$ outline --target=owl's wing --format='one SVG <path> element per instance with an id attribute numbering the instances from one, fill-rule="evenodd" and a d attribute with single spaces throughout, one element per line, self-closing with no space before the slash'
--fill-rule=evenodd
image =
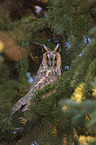
<path id="1" fill-rule="evenodd" d="M 57 76 L 60 75 L 61 75 L 61 70 L 57 68 L 58 69 L 54 68 L 56 69 L 52 68 L 53 69 L 43 68 L 43 70 L 40 66 L 40 69 L 39 69 L 35 79 L 34 80 L 31 86 L 30 85 L 30 89 L 29 92 L 16 103 L 11 110 L 10 115 L 11 113 L 11 116 L 23 106 L 25 106 L 22 111 L 22 112 L 28 110 L 28 107 L 30 103 L 30 100 L 32 100 L 32 96 L 35 96 L 36 95 L 36 91 L 41 89 L 45 86 L 51 83 L 56 80 Z"/>
<path id="2" fill-rule="evenodd" d="M 12 108 L 10 112 L 11 116 L 23 106 L 25 106 L 27 103 L 28 105 L 28 103 L 32 98 L 32 96 L 34 96 L 37 89 L 37 86 L 38 82 L 40 79 L 41 78 L 40 75 L 41 65 L 34 80 L 32 83 L 32 85 L 30 87 L 29 91 L 25 96 L 20 99 L 19 100 Z"/>

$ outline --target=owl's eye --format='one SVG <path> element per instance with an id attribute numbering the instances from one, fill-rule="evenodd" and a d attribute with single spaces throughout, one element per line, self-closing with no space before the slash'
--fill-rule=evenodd
<path id="1" fill-rule="evenodd" d="M 47 54 L 47 61 L 51 60 L 50 59 L 50 54 Z"/>
<path id="2" fill-rule="evenodd" d="M 54 60 L 56 60 L 56 54 L 54 54 L 53 57 Z"/>

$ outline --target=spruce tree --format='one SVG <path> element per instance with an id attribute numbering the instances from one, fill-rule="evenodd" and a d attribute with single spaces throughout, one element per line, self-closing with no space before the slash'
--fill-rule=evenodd
<path id="1" fill-rule="evenodd" d="M 96 11 L 96 4 L 95 0 L 52 0 L 46 1 L 42 0 L 38 1 L 27 1 L 23 0 L 19 1 L 6 0 L 0 2 L 0 42 L 3 42 L 5 48 L 0 47 L 0 143 L 16 144 L 20 145 L 25 144 L 38 144 L 53 145 L 57 144 L 62 145 L 73 145 L 86 144 L 90 145 L 92 144 L 96 145 L 96 104 L 96 57 L 96 29 L 95 25 Z M 58 78 L 56 82 L 47 86 L 40 90 L 36 93 L 36 97 L 33 97 L 29 110 L 23 113 L 17 112 L 14 116 L 10 116 L 10 111 L 16 102 L 27 93 L 30 87 L 26 73 L 30 72 L 33 78 L 37 72 L 42 59 L 42 43 L 52 49 L 56 43 L 60 43 L 61 47 L 62 67 L 62 75 Z M 33 12 L 35 11 L 34 6 L 37 5 L 41 6 L 43 10 L 39 17 Z M 7 10 L 4 8 L 10 6 Z M 46 97 L 42 99 L 42 96 L 48 96 Z"/>

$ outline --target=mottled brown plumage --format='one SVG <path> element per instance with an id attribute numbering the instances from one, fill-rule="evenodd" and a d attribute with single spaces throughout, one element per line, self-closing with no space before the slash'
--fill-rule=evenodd
<path id="1" fill-rule="evenodd" d="M 32 96 L 34 96 L 36 92 L 36 91 L 41 89 L 45 86 L 55 81 L 58 76 L 61 75 L 61 58 L 59 52 L 56 51 L 60 51 L 59 46 L 59 44 L 57 44 L 57 45 L 53 51 L 49 50 L 44 44 L 43 47 L 46 52 L 43 55 L 42 63 L 41 64 L 38 71 L 36 76 L 30 87 L 30 88 L 29 92 L 16 103 L 11 110 L 11 115 L 12 115 L 17 111 L 23 106 L 25 106 L 22 111 L 26 111 L 27 110 L 30 103 L 30 100 L 32 100 Z"/>

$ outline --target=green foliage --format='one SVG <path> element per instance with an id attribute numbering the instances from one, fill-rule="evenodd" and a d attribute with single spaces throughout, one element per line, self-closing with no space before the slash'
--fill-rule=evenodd
<path id="1" fill-rule="evenodd" d="M 62 108 L 65 112 L 64 107 L 65 106 L 67 107 L 66 111 L 67 110 L 69 116 L 72 115 L 71 122 L 72 122 L 72 126 L 77 130 L 77 133 L 79 136 L 82 135 L 88 136 L 89 134 L 89 140 L 90 140 L 90 135 L 94 138 L 90 141 L 89 141 L 88 140 L 88 144 L 95 144 L 96 142 L 95 138 L 94 137 L 96 135 L 96 77 L 96 58 L 95 60 L 96 52 L 96 45 L 94 36 L 92 40 L 91 38 L 91 42 L 83 49 L 83 53 L 72 62 L 70 74 L 72 80 L 71 82 L 71 86 L 74 87 L 74 91 L 72 96 L 70 97 L 73 99 L 66 100 L 62 100 L 61 102 Z M 90 32 L 92 39 L 93 34 L 93 29 L 95 34 L 95 28 L 93 28 Z M 85 136 L 82 140 L 86 142 L 87 143 L 86 137 Z M 73 101 L 74 100 L 76 101 Z"/>
<path id="2" fill-rule="evenodd" d="M 16 128 L 11 124 L 10 119 L 10 110 L 12 106 L 12 100 L 17 94 L 16 88 L 15 90 L 16 85 L 15 81 L 14 81 L 10 79 L 9 78 L 9 71 L 8 66 L 3 64 L 4 65 L 0 65 L 0 85 L 1 83 L 0 88 L 0 142 L 5 141 L 10 141 L 11 137 L 12 139 L 14 129 Z"/>
<path id="3" fill-rule="evenodd" d="M 0 30 L 3 31 L 8 31 L 14 29 L 16 26 L 16 22 L 14 22 L 14 23 L 10 21 L 10 20 L 7 16 L 5 17 L 6 16 L 2 17 L 2 19 L 0 21 Z"/>
<path id="4" fill-rule="evenodd" d="M 47 13 L 48 17 L 41 17 L 39 18 L 35 17 L 33 13 L 27 15 L 16 21 L 10 21 L 10 15 L 5 16 L 5 14 L 0 15 L 0 31 L 2 31 L 2 37 L 5 34 L 15 42 L 15 43 L 5 41 L 7 50 L 9 43 L 15 44 L 14 51 L 13 50 L 13 44 L 11 51 L 16 53 L 16 48 L 23 50 L 21 59 L 13 61 L 10 56 L 8 59 L 8 54 L 4 55 L 5 60 L 2 64 L 0 61 L 0 142 L 10 142 L 15 136 L 14 131 L 17 131 L 16 126 L 26 126 L 27 122 L 32 122 L 35 127 L 34 131 L 29 125 L 30 131 L 25 130 L 28 135 L 33 134 L 35 129 L 40 131 L 33 142 L 37 141 L 40 144 L 48 144 L 52 145 L 59 144 L 82 144 L 80 137 L 84 136 L 84 138 L 89 145 L 94 144 L 95 145 L 96 141 L 94 139 L 96 132 L 96 28 L 92 22 L 89 12 L 90 6 L 90 2 L 87 0 L 80 1 L 82 0 L 55 0 L 50 2 Z M 13 105 L 22 97 L 28 92 L 29 88 L 28 79 L 26 75 L 27 72 L 30 71 L 32 75 L 36 74 L 36 73 L 41 62 L 42 50 L 41 45 L 44 44 L 53 50 L 53 48 L 58 41 L 62 48 L 61 52 L 62 62 L 62 72 L 65 71 L 57 80 L 54 84 L 51 84 L 38 91 L 31 101 L 30 110 L 22 113 L 26 123 L 22 125 L 14 124 L 18 117 L 13 120 L 10 117 L 10 111 Z M 32 144 L 32 136 L 31 139 L 27 138 L 25 142 Z M 87 141 L 87 137 L 93 137 L 91 141 Z M 85 45 L 84 41 L 85 37 L 88 41 Z M 69 69 L 65 69 L 65 65 L 69 65 Z M 92 42 L 88 42 L 89 36 L 91 41 Z M 31 59 L 30 54 L 31 53 L 33 57 Z M 21 140 L 20 145 L 23 144 Z M 10 40 L 6 38 L 5 40 Z M 21 1 L 23 4 L 23 0 Z M 67 43 L 69 46 L 68 48 Z"/>
<path id="5" fill-rule="evenodd" d="M 88 33 L 88 29 L 91 23 L 89 23 L 89 18 L 90 20 L 88 13 L 85 13 L 88 11 L 89 5 L 88 1 L 84 0 L 85 1 L 64 0 L 65 1 L 60 0 L 55 0 L 51 2 L 52 5 L 50 10 L 49 17 L 50 25 L 55 29 L 57 33 L 64 33 L 66 37 L 67 36 L 69 37 L 70 33 L 72 35 L 79 36 L 79 37 L 86 34 L 87 31 Z"/>
<path id="6" fill-rule="evenodd" d="M 96 55 L 95 51 L 96 53 L 95 49 L 96 51 L 96 45 L 95 40 L 93 40 L 87 45 L 88 46 L 84 48 L 83 52 L 79 58 L 78 58 L 74 61 L 73 62 L 71 69 L 72 67 L 72 73 L 76 72 L 75 73 L 73 77 L 73 80 L 72 85 L 76 86 L 75 85 L 75 84 L 77 85 L 79 85 L 77 84 L 83 81 L 88 81 L 88 79 L 93 79 L 93 78 L 96 74 L 95 65 L 96 61 L 95 57 Z"/>
<path id="7" fill-rule="evenodd" d="M 23 96 L 27 93 L 29 87 L 28 83 L 26 83 L 27 82 L 28 81 L 26 76 L 24 76 L 26 78 L 24 78 L 23 77 L 23 72 L 21 74 L 22 68 L 21 66 L 21 71 L 19 67 L 18 70 L 20 71 L 19 73 L 22 79 L 20 80 L 18 76 L 16 80 L 14 77 L 15 76 L 11 74 L 11 70 L 10 67 L 8 67 L 5 63 L 1 64 L 0 64 L 0 115 L 1 113 L 0 118 L 0 140 L 1 144 L 3 142 L 10 142 L 14 136 L 14 131 L 16 131 L 16 126 L 13 125 L 15 124 L 12 124 L 11 120 L 10 111 L 14 103 Z M 27 84 L 25 88 L 25 83 Z M 25 80 L 27 81 L 25 82 Z M 26 71 L 26 68 L 25 69 Z"/>

